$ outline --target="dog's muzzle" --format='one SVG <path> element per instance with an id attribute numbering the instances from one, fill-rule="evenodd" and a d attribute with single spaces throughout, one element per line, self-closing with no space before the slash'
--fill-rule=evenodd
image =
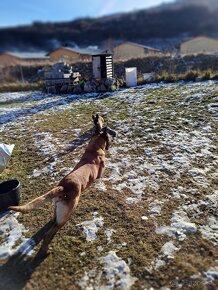
<path id="1" fill-rule="evenodd" d="M 107 128 L 107 132 L 111 137 L 115 138 L 117 136 L 117 132 L 109 128 Z"/>

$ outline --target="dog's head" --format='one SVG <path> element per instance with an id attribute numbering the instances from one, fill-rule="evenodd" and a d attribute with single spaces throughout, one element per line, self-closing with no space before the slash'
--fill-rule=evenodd
<path id="1" fill-rule="evenodd" d="M 99 114 L 95 114 L 97 115 L 92 115 L 93 123 L 94 121 L 93 135 L 97 135 L 100 134 L 101 130 L 103 127 L 104 121 L 103 117 L 99 116 Z"/>

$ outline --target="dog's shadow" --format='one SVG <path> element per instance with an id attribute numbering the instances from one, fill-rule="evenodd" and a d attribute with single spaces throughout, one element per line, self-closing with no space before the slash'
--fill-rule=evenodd
<path id="1" fill-rule="evenodd" d="M 93 132 L 93 128 L 91 128 L 83 133 L 71 142 L 70 146 L 67 148 L 62 152 L 60 152 L 52 156 L 49 160 L 52 161 L 62 157 L 68 154 L 73 152 L 75 149 L 84 144 L 88 141 L 91 140 Z M 117 132 L 108 127 L 107 126 L 107 131 L 110 136 L 113 137 L 113 138 L 117 136 Z M 103 127 L 102 130 L 103 131 L 105 127 Z"/>
<path id="2" fill-rule="evenodd" d="M 55 158 L 60 158 L 68 154 L 73 152 L 76 148 L 82 145 L 86 142 L 90 140 L 92 136 L 92 129 L 89 129 L 72 141 L 69 147 L 67 148 L 62 152 L 55 154 L 57 155 L 52 156 L 52 158 L 57 159 Z"/>
<path id="3" fill-rule="evenodd" d="M 91 128 L 83 133 L 71 142 L 70 146 L 67 148 L 62 152 L 55 154 L 57 155 L 52 156 L 52 159 L 55 159 L 60 158 L 68 154 L 73 152 L 76 148 L 82 145 L 88 141 L 91 140 L 93 132 L 93 129 Z M 107 131 L 110 136 L 114 138 L 115 137 L 117 136 L 117 132 L 108 127 L 107 126 Z M 105 127 L 103 127 L 102 130 L 103 131 Z"/>
<path id="4" fill-rule="evenodd" d="M 9 290 L 19 290 L 23 289 L 35 270 L 44 260 L 47 256 L 41 256 L 39 252 L 36 253 L 34 257 L 28 255 L 40 242 L 51 226 L 53 222 L 49 221 L 46 225 L 41 228 L 38 232 L 20 246 L 12 256 L 8 259 L 6 263 L 0 266 L 0 289 Z"/>

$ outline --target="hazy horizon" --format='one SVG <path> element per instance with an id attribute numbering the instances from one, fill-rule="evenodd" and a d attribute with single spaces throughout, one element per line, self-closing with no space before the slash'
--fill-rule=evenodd
<path id="1" fill-rule="evenodd" d="M 42 22 L 53 22 L 70 21 L 78 18 L 91 17 L 98 17 L 110 14 L 125 12 L 152 7 L 165 3 L 174 2 L 174 0 L 135 0 L 134 2 L 131 0 L 122 0 L 122 2 L 118 0 L 108 0 L 106 3 L 101 0 L 90 0 L 87 4 L 87 1 L 83 0 L 78 1 L 72 0 L 65 0 L 64 2 L 59 0 L 31 0 L 31 2 L 28 0 L 21 0 L 18 5 L 17 0 L 9 0 L 1 3 L 0 6 L 0 27 L 10 27 L 30 24 L 37 21 Z"/>

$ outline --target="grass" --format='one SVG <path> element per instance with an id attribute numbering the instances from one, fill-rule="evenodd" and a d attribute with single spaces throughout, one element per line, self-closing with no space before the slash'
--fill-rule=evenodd
<path id="1" fill-rule="evenodd" d="M 102 95 L 98 98 L 82 99 L 31 115 L 12 123 L 8 123 L 0 133 L 5 143 L 15 143 L 15 149 L 6 170 L 2 174 L 1 181 L 15 177 L 21 181 L 23 202 L 32 199 L 50 189 L 74 166 L 84 150 L 87 141 L 69 152 L 67 150 L 78 137 L 77 129 L 81 129 L 80 135 L 91 128 L 91 115 L 95 112 L 105 113 L 110 127 L 118 131 L 118 138 L 112 143 L 111 151 L 107 153 L 107 165 L 105 175 L 102 181 L 106 186 L 106 191 L 92 187 L 82 194 L 78 207 L 68 224 L 55 236 L 50 249 L 51 255 L 35 267 L 28 273 L 28 267 L 32 266 L 30 257 L 23 261 L 0 261 L 0 285 L 4 290 L 7 284 L 13 289 L 80 289 L 78 283 L 85 273 L 95 270 L 93 276 L 89 275 L 89 284 L 98 283 L 98 275 L 102 275 L 101 283 L 107 280 L 99 263 L 98 258 L 106 255 L 109 251 L 114 250 L 129 266 L 132 276 L 138 279 L 132 287 L 133 290 L 137 289 L 169 287 L 176 290 L 181 283 L 184 289 L 217 289 L 215 280 L 206 285 L 204 279 L 204 273 L 216 264 L 216 252 L 214 244 L 209 240 L 203 239 L 199 231 L 193 235 L 188 235 L 184 241 L 173 240 L 175 245 L 180 248 L 173 259 L 162 257 L 166 264 L 162 267 L 152 270 L 148 269 L 161 254 L 161 250 L 164 244 L 173 239 L 165 235 L 159 235 L 155 232 L 156 226 L 170 225 L 173 212 L 183 205 L 206 200 L 206 195 L 215 191 L 217 185 L 212 178 L 214 156 L 205 158 L 194 156 L 183 148 L 183 140 L 179 138 L 181 144 L 175 145 L 179 133 L 189 136 L 186 144 L 197 136 L 192 134 L 196 131 L 200 134 L 199 140 L 207 137 L 216 148 L 215 135 L 217 128 L 214 115 L 208 112 L 207 105 L 213 102 L 217 88 L 217 84 L 173 85 L 131 89 L 111 95 Z M 211 186 L 205 188 L 194 182 L 187 169 L 183 169 L 178 177 L 174 167 L 168 171 L 161 168 L 153 173 L 143 166 L 148 163 L 158 166 L 164 162 L 170 162 L 176 153 L 189 155 L 191 167 L 212 168 L 205 175 Z M 19 216 L 19 220 L 29 231 L 24 235 L 29 238 L 52 217 L 52 206 L 48 205 L 37 212 Z M 87 220 L 92 220 L 94 211 L 104 218 L 104 226 L 99 229 L 96 240 L 91 243 L 87 242 L 81 229 L 75 225 Z M 118 185 L 129 182 L 133 186 L 133 179 L 139 177 L 147 181 L 144 185 L 142 198 L 135 204 L 126 204 L 126 197 L 136 197 L 130 187 L 119 189 Z M 36 177 L 32 175 L 34 169 L 41 169 L 51 164 L 51 158 L 57 153 L 67 153 L 56 160 L 51 170 Z M 149 203 L 157 199 L 163 202 L 161 215 L 150 216 Z M 184 188 L 187 199 L 172 199 L 172 191 L 180 186 Z M 203 212 L 201 216 L 189 215 L 191 221 L 199 225 L 204 224 L 208 214 Z M 184 101 L 187 96 L 201 94 L 203 90 L 204 96 L 201 101 L 195 99 L 187 103 Z M 111 243 L 107 243 L 105 229 L 114 229 Z M 158 190 L 149 185 L 153 175 L 158 179 Z M 45 156 L 40 150 L 44 145 L 51 148 Z M 211 126 L 211 133 L 203 133 L 203 126 Z M 53 137 L 54 143 L 43 137 L 45 132 Z M 144 153 L 146 148 L 152 148 L 152 157 Z M 120 170 L 121 180 L 117 179 L 114 168 Z M 195 154 L 200 153 L 206 145 L 197 147 Z M 189 193 L 188 189 L 196 189 L 196 195 Z M 172 138 L 163 134 L 164 130 L 172 134 Z M 10 105 L 20 107 L 21 103 L 12 103 Z M 149 220 L 141 219 L 145 215 Z M 170 140 L 174 145 L 170 147 Z M 198 278 L 192 278 L 194 274 Z M 102 251 L 98 250 L 101 245 Z"/>
<path id="2" fill-rule="evenodd" d="M 166 70 L 161 72 L 156 73 L 152 81 L 144 81 L 143 77 L 139 77 L 138 80 L 138 85 L 142 85 L 146 83 L 151 83 L 155 82 L 157 83 L 162 82 L 171 83 L 180 81 L 184 81 L 186 82 L 191 81 L 195 82 L 196 81 L 217 80 L 218 78 L 218 73 L 217 71 L 213 71 L 210 69 L 206 70 L 190 70 L 184 73 L 170 73 L 170 72 Z"/>
<path id="3" fill-rule="evenodd" d="M 36 82 L 32 83 L 26 82 L 21 82 L 17 81 L 15 82 L 9 82 L 1 83 L 0 86 L 0 92 L 17 92 L 33 90 L 38 90 L 43 88 L 43 86 L 42 82 Z"/>

